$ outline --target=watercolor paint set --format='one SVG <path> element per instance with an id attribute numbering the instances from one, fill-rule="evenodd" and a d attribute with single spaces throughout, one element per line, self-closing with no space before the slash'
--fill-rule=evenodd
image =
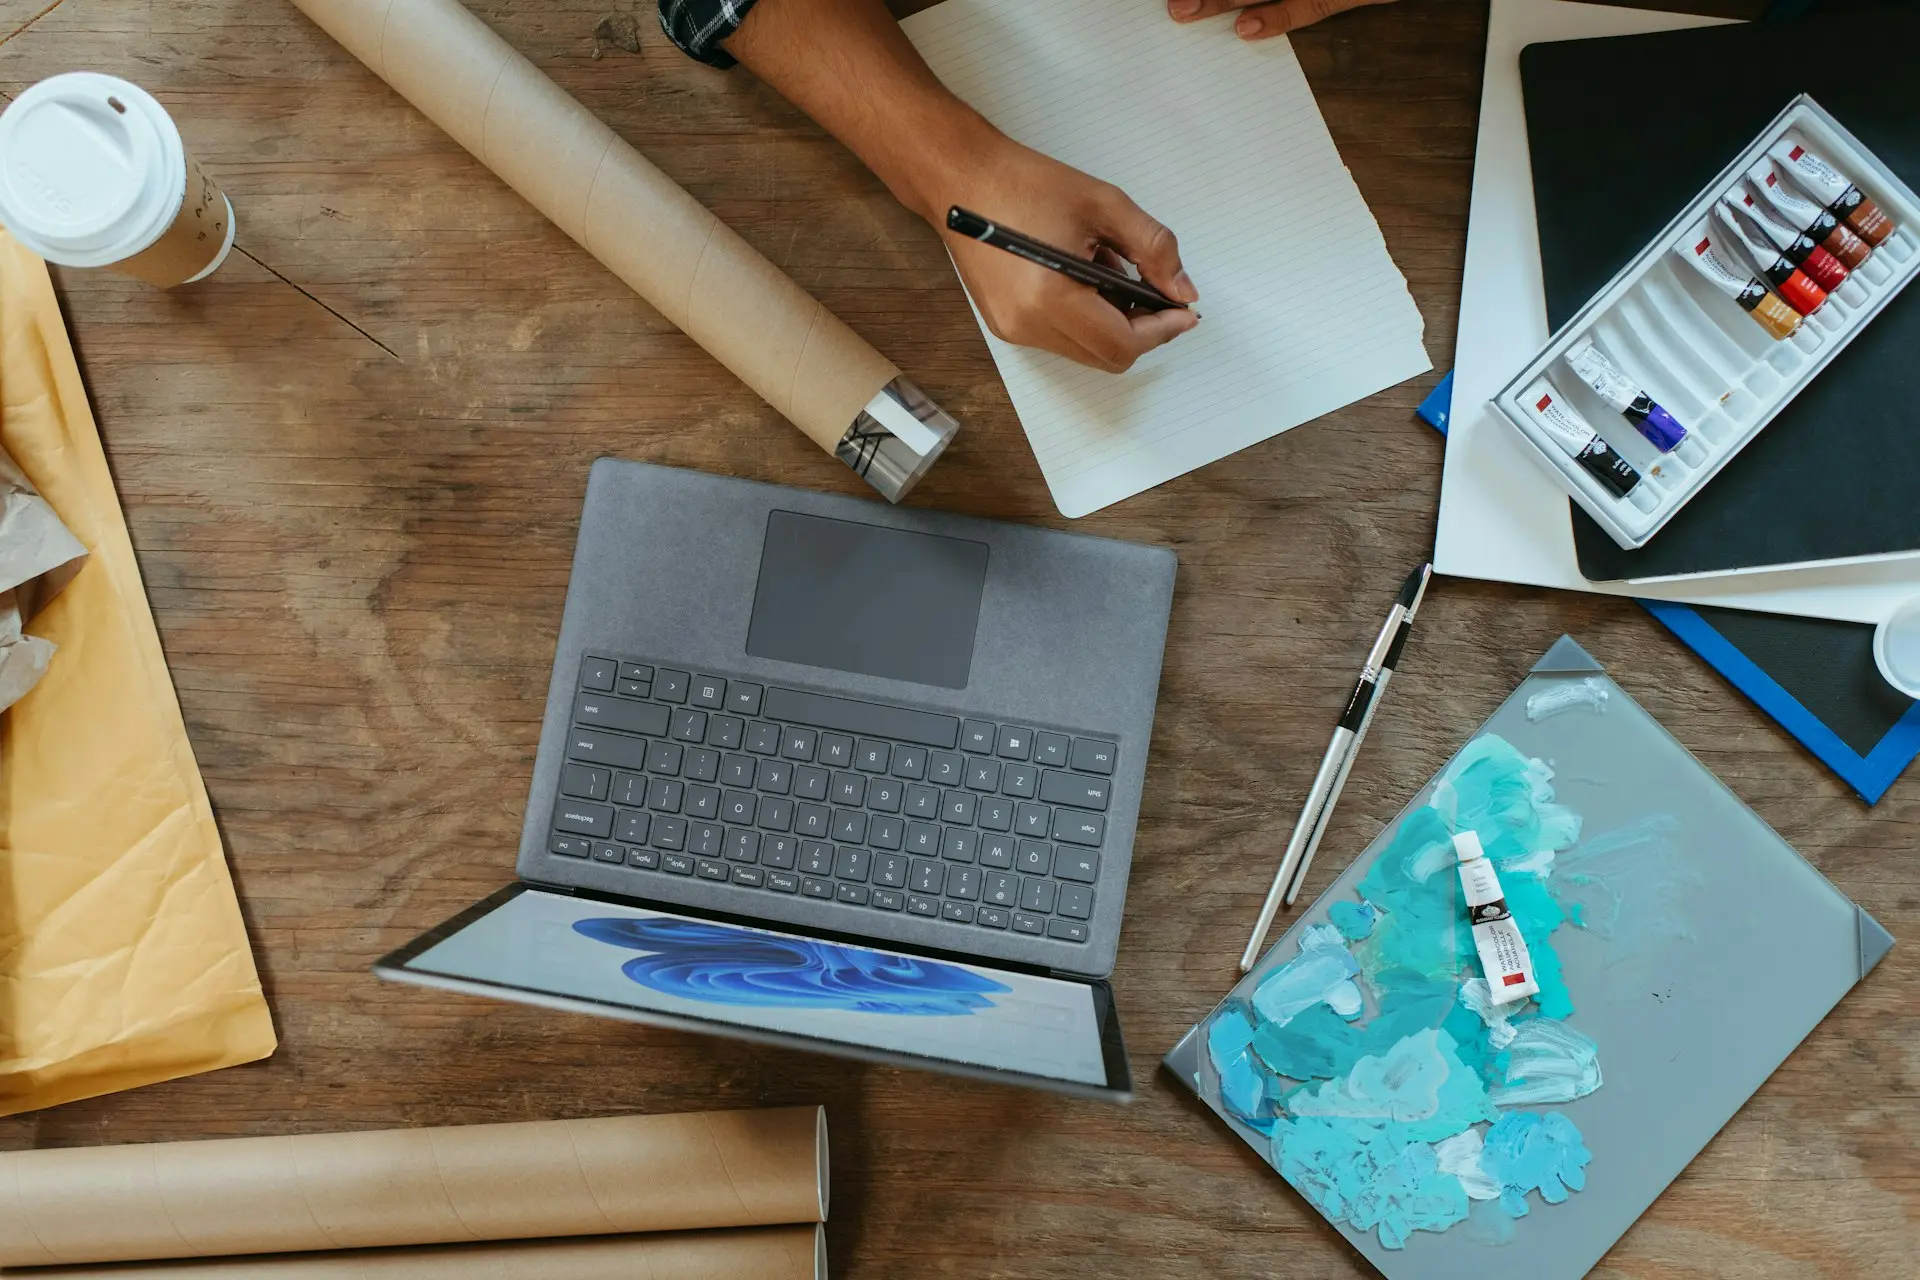
<path id="1" fill-rule="evenodd" d="M 1535 449 L 1561 485 L 1623 549 L 1642 547 L 1856 337 L 1920 271 L 1920 197 L 1813 99 L 1803 94 L 1560 330 L 1492 402 Z"/>
<path id="2" fill-rule="evenodd" d="M 1574 1280 L 1585 1275 L 1825 1015 L 1886 953 L 1894 939 L 1804 860 L 1614 682 L 1580 645 L 1563 636 L 1519 687 L 1197 1027 L 1168 1054 L 1164 1065 L 1390 1280 Z"/>

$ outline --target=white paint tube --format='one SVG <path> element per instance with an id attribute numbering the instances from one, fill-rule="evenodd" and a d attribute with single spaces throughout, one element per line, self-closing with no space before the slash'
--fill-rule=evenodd
<path id="1" fill-rule="evenodd" d="M 1488 858 L 1476 832 L 1469 830 L 1454 834 L 1452 840 L 1459 857 L 1459 873 L 1466 897 L 1474 940 L 1494 1004 L 1512 1003 L 1536 994 L 1539 989 L 1528 948 L 1505 903 L 1496 870 Z"/>

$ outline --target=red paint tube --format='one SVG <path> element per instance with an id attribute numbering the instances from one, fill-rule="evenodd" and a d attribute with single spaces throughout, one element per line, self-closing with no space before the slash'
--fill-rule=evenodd
<path id="1" fill-rule="evenodd" d="M 1819 286 L 1830 293 L 1841 286 L 1849 276 L 1849 271 L 1833 254 L 1816 243 L 1805 232 L 1797 232 L 1776 218 L 1768 207 L 1758 199 L 1752 191 L 1741 189 L 1727 196 L 1726 201 L 1769 242 Z"/>
<path id="2" fill-rule="evenodd" d="M 1763 198 L 1781 220 L 1804 231 L 1808 237 L 1828 250 L 1850 271 L 1858 270 L 1871 256 L 1872 247 L 1832 212 L 1807 199 L 1785 181 L 1777 165 L 1766 158 L 1749 168 L 1746 176 L 1753 193 Z"/>
<path id="3" fill-rule="evenodd" d="M 1743 249 L 1781 298 L 1802 315 L 1811 315 L 1826 303 L 1827 293 L 1788 259 L 1754 233 L 1749 233 L 1741 224 L 1741 218 L 1726 204 L 1715 205 L 1713 213 L 1720 232 L 1731 242 L 1736 243 Z"/>

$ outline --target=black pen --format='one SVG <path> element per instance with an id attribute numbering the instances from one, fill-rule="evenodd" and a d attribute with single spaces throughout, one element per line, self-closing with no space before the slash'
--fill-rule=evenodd
<path id="1" fill-rule="evenodd" d="M 1188 305 L 1170 298 L 1148 284 L 1096 262 L 1075 255 L 995 223 L 962 207 L 952 206 L 947 216 L 947 226 L 956 233 L 995 247 L 1096 289 L 1106 300 L 1123 310 L 1131 308 L 1153 311 L 1184 308 Z"/>

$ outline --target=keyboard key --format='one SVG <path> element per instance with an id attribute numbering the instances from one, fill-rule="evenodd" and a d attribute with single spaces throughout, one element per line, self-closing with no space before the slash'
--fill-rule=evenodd
<path id="1" fill-rule="evenodd" d="M 933 916 L 939 913 L 939 901 L 935 898 L 909 893 L 906 904 L 908 912 L 918 915 L 927 916 Z"/>
<path id="2" fill-rule="evenodd" d="M 884 813 L 897 813 L 901 810 L 904 786 L 902 782 L 893 778 L 875 777 L 868 788 L 866 803 L 868 807 Z"/>
<path id="3" fill-rule="evenodd" d="M 945 871 L 938 863 L 915 860 L 911 863 L 910 880 L 910 888 L 917 893 L 939 894 L 944 886 Z"/>
<path id="4" fill-rule="evenodd" d="M 993 905 L 1010 907 L 1015 905 L 1019 898 L 1019 882 L 1016 876 L 1003 872 L 986 874 L 983 881 L 982 900 Z"/>
<path id="5" fill-rule="evenodd" d="M 725 846 L 725 855 L 729 860 L 744 863 L 753 863 L 759 859 L 759 833 L 749 830 L 732 830 L 728 834 Z"/>
<path id="6" fill-rule="evenodd" d="M 608 768 L 569 764 L 563 768 L 560 789 L 562 794 L 569 797 L 598 801 L 608 799 L 613 774 Z"/>
<path id="7" fill-rule="evenodd" d="M 977 825 L 987 830 L 1005 832 L 1012 829 L 1016 804 L 1011 800 L 995 797 L 988 797 L 983 799 L 977 810 L 976 819 Z"/>
<path id="8" fill-rule="evenodd" d="M 728 823 L 739 825 L 751 825 L 755 819 L 757 807 L 757 797 L 751 793 L 738 791 L 726 791 L 722 797 L 719 816 Z"/>
<path id="9" fill-rule="evenodd" d="M 947 868 L 945 892 L 948 897 L 966 900 L 975 900 L 979 897 L 981 886 L 981 874 L 977 867 L 957 865 Z"/>
<path id="10" fill-rule="evenodd" d="M 646 812 L 623 810 L 618 813 L 615 828 L 615 837 L 621 841 L 630 844 L 645 844 L 648 838 L 652 817 Z"/>
<path id="11" fill-rule="evenodd" d="M 764 713 L 772 719 L 878 738 L 884 738 L 950 749 L 958 738 L 959 722 L 956 718 L 908 709 L 874 704 L 774 687 L 766 691 Z"/>
<path id="12" fill-rule="evenodd" d="M 744 739 L 745 721 L 737 717 L 725 715 L 715 715 L 710 718 L 708 736 L 707 740 L 710 745 L 723 750 L 737 750 Z"/>
<path id="13" fill-rule="evenodd" d="M 870 905 L 877 909 L 896 912 L 901 910 L 905 900 L 904 895 L 898 891 L 879 888 L 874 888 L 871 893 Z"/>
<path id="14" fill-rule="evenodd" d="M 965 902 L 947 901 L 941 905 L 941 915 L 943 919 L 959 923 L 972 923 L 975 911 L 974 906 Z"/>
<path id="15" fill-rule="evenodd" d="M 1058 885 L 1054 881 L 1043 879 L 1026 879 L 1021 882 L 1019 905 L 1022 910 L 1044 915 L 1051 913 L 1054 907 Z"/>
<path id="16" fill-rule="evenodd" d="M 925 748 L 917 746 L 895 745 L 892 750 L 891 772 L 897 777 L 912 780 L 922 779 L 925 775 L 928 759 L 928 754 Z"/>
<path id="17" fill-rule="evenodd" d="M 855 766 L 862 771 L 872 773 L 883 773 L 887 770 L 891 756 L 891 749 L 887 743 L 869 739 L 864 739 L 859 742 L 854 755 Z"/>
<path id="18" fill-rule="evenodd" d="M 769 870 L 766 874 L 766 888 L 780 893 L 791 894 L 797 892 L 800 878 L 788 872 Z M 735 689 L 737 694 L 738 687 L 736 684 Z"/>
<path id="19" fill-rule="evenodd" d="M 933 856 L 937 854 L 939 846 L 939 828 L 931 824 L 916 822 L 908 822 L 904 847 L 909 853 Z"/>
<path id="20" fill-rule="evenodd" d="M 655 850 L 648 848 L 630 848 L 628 852 L 628 865 L 636 868 L 647 869 L 659 869 L 661 854 Z"/>
<path id="21" fill-rule="evenodd" d="M 705 782 L 717 781 L 720 757 L 717 752 L 703 748 L 695 748 L 686 751 L 684 758 L 683 775 L 689 779 Z"/>
<path id="22" fill-rule="evenodd" d="M 1000 762 L 990 759 L 970 758 L 967 763 L 966 787 L 975 791 L 991 793 L 996 791 L 1000 788 L 1001 768 Z"/>
<path id="23" fill-rule="evenodd" d="M 1046 837 L 1050 831 L 1051 810 L 1038 804 L 1022 803 L 1016 807 L 1015 832 L 1022 836 Z"/>
<path id="24" fill-rule="evenodd" d="M 848 843 L 864 843 L 866 836 L 867 815 L 863 812 L 852 810 L 836 810 L 833 814 L 832 840 Z"/>
<path id="25" fill-rule="evenodd" d="M 856 807 L 866 804 L 867 780 L 863 775 L 849 773 L 835 773 L 833 777 L 832 802 L 837 805 Z"/>
<path id="26" fill-rule="evenodd" d="M 1054 767 L 1065 767 L 1069 764 L 1071 741 L 1066 735 L 1039 730 L 1034 736 L 1034 761 L 1040 765 Z"/>
<path id="27" fill-rule="evenodd" d="M 1058 914 L 1070 918 L 1083 920 L 1090 917 L 1093 897 L 1093 890 L 1082 885 L 1067 884 L 1060 886 L 1057 905 Z"/>
<path id="28" fill-rule="evenodd" d="M 574 708 L 574 719 L 577 724 L 597 728 L 611 729 L 628 733 L 657 736 L 666 732 L 670 717 L 669 709 L 656 703 L 641 703 L 606 695 L 583 693 L 577 697 Z"/>
<path id="29" fill-rule="evenodd" d="M 1057 850 L 1053 874 L 1058 878 L 1084 884 L 1093 884 L 1098 878 L 1099 854 L 1089 851 L 1062 847 Z"/>
<path id="30" fill-rule="evenodd" d="M 910 861 L 902 855 L 881 853 L 873 855 L 872 864 L 872 882 L 878 886 L 893 888 L 905 887 Z"/>
<path id="31" fill-rule="evenodd" d="M 1048 922 L 1048 936 L 1056 939 L 1082 943 L 1086 942 L 1088 937 L 1088 927 L 1085 923 L 1066 919 L 1054 918 Z"/>
<path id="32" fill-rule="evenodd" d="M 1055 812 L 1051 836 L 1057 841 L 1096 848 L 1104 838 L 1105 818 L 1098 816 L 1062 810 Z"/>
<path id="33" fill-rule="evenodd" d="M 647 753 L 646 765 L 649 772 L 670 777 L 679 775 L 684 754 L 684 748 L 677 743 L 661 741 L 653 743 Z"/>
<path id="34" fill-rule="evenodd" d="M 1046 803 L 1104 812 L 1108 806 L 1111 785 L 1104 779 L 1047 770 L 1042 781 L 1040 799 Z"/>
<path id="35" fill-rule="evenodd" d="M 1022 799 L 1030 799 L 1035 798 L 1039 771 L 1035 766 L 1015 763 L 1007 766 L 1001 778 L 1001 789 L 1004 794 Z"/>
<path id="36" fill-rule="evenodd" d="M 761 755 L 772 755 L 778 752 L 780 745 L 781 731 L 778 726 L 764 722 L 755 722 L 749 725 L 746 737 L 746 750 Z"/>
<path id="37" fill-rule="evenodd" d="M 969 863 L 975 861 L 978 833 L 964 828 L 945 828 L 942 833 L 941 846 L 941 855 L 945 860 Z"/>
<path id="38" fill-rule="evenodd" d="M 797 805 L 794 823 L 794 831 L 802 836 L 813 837 L 826 837 L 831 829 L 831 813 L 825 806 L 807 803 Z"/>
<path id="39" fill-rule="evenodd" d="M 643 699 L 651 696 L 651 683 L 624 679 L 617 680 L 614 692 L 624 697 Z"/>
<path id="40" fill-rule="evenodd" d="M 941 804 L 939 792 L 932 787 L 914 784 L 910 784 L 906 787 L 904 810 L 909 817 L 934 819 L 939 816 Z"/>
<path id="41" fill-rule="evenodd" d="M 1009 911 L 998 907 L 982 905 L 976 913 L 976 922 L 979 926 L 1003 930 L 1009 926 Z"/>
<path id="42" fill-rule="evenodd" d="M 680 704 L 685 703 L 691 678 L 688 672 L 658 669 L 653 682 L 654 697 L 662 701 Z"/>
<path id="43" fill-rule="evenodd" d="M 625 773 L 614 774 L 614 781 L 611 798 L 615 804 L 628 807 L 643 807 L 646 800 L 648 781 L 644 776 Z"/>
<path id="44" fill-rule="evenodd" d="M 799 867 L 801 871 L 815 875 L 831 875 L 833 865 L 833 851 L 830 845 L 816 841 L 802 841 L 800 848 L 800 856 Z"/>
<path id="45" fill-rule="evenodd" d="M 935 752 L 929 758 L 929 769 L 926 781 L 938 787 L 956 787 L 961 785 L 965 774 L 965 761 L 961 756 L 948 752 Z"/>
<path id="46" fill-rule="evenodd" d="M 691 702 L 693 706 L 710 709 L 723 709 L 726 704 L 726 681 L 718 677 L 700 674 L 692 683 Z"/>
<path id="47" fill-rule="evenodd" d="M 618 666 L 618 677 L 623 680 L 642 683 L 651 683 L 654 677 L 654 668 L 648 665 L 622 662 Z"/>
<path id="48" fill-rule="evenodd" d="M 667 850 L 682 850 L 684 846 L 687 824 L 685 819 L 677 817 L 656 817 L 651 821 L 651 834 L 650 843 L 657 848 Z"/>
<path id="49" fill-rule="evenodd" d="M 997 725 L 985 722 L 969 720 L 963 724 L 961 746 L 965 751 L 989 756 L 993 754 L 998 736 Z"/>
<path id="50" fill-rule="evenodd" d="M 765 867 L 782 870 L 791 870 L 795 867 L 799 844 L 796 838 L 784 835 L 763 836 L 760 851 L 760 863 Z"/>
<path id="51" fill-rule="evenodd" d="M 1034 935 L 1044 935 L 1046 922 L 1044 918 L 1025 914 L 1018 912 L 1013 912 L 1011 919 L 1013 929 L 1018 932 Z"/>
<path id="52" fill-rule="evenodd" d="M 1004 726 L 1000 731 L 996 748 L 997 754 L 1004 758 L 1023 761 L 1031 757 L 1033 730 L 1009 726 Z"/>
<path id="53" fill-rule="evenodd" d="M 827 770 L 808 765 L 794 766 L 792 794 L 800 800 L 825 801 L 830 783 L 830 775 Z"/>
<path id="54" fill-rule="evenodd" d="M 691 822 L 688 827 L 687 836 L 688 851 L 696 855 L 709 856 L 717 856 L 721 853 L 725 836 L 725 828 L 715 823 Z"/>
<path id="55" fill-rule="evenodd" d="M 970 793 L 960 792 L 948 792 L 943 796 L 941 818 L 945 822 L 972 826 L 978 801 L 978 797 Z"/>
<path id="56" fill-rule="evenodd" d="M 1114 772 L 1117 747 L 1112 743 L 1092 739 L 1076 738 L 1073 744 L 1070 763 L 1072 768 L 1079 771 L 1110 776 Z"/>
<path id="57" fill-rule="evenodd" d="M 836 897 L 838 901 L 856 905 L 866 905 L 869 899 L 870 891 L 867 886 L 853 884 L 841 883 L 836 886 Z"/>
<path id="58" fill-rule="evenodd" d="M 643 740 L 613 734 L 581 730 L 576 730 L 570 735 L 567 755 L 571 760 L 592 763 L 619 769 L 639 770 L 646 764 L 648 743 Z"/>
<path id="59" fill-rule="evenodd" d="M 803 877 L 800 882 L 803 895 L 815 898 L 830 899 L 833 895 L 833 886 L 831 881 L 807 877 Z"/>
<path id="60" fill-rule="evenodd" d="M 563 835 L 553 835 L 549 843 L 549 849 L 553 854 L 570 857 L 585 858 L 589 857 L 591 852 L 591 842 L 578 837 Z"/>
<path id="61" fill-rule="evenodd" d="M 783 731 L 780 754 L 786 759 L 803 762 L 811 762 L 814 756 L 818 734 L 812 729 L 790 727 Z"/>
<path id="62" fill-rule="evenodd" d="M 836 850 L 834 873 L 837 878 L 844 881 L 865 882 L 869 876 L 872 855 L 865 849 L 841 847 Z"/>
<path id="63" fill-rule="evenodd" d="M 699 744 L 705 741 L 708 714 L 704 711 L 685 709 L 672 713 L 671 735 L 676 741 Z"/>
<path id="64" fill-rule="evenodd" d="M 585 689 L 602 692 L 612 692 L 617 676 L 617 664 L 611 659 L 595 656 L 585 656 L 582 660 L 580 678 L 580 684 Z"/>
<path id="65" fill-rule="evenodd" d="M 868 833 L 868 843 L 878 848 L 898 851 L 902 846 L 904 831 L 904 823 L 900 818 L 884 815 L 875 815 L 870 818 Z"/>
<path id="66" fill-rule="evenodd" d="M 694 869 L 694 859 L 684 854 L 676 853 L 663 853 L 661 859 L 661 869 L 666 872 L 677 875 L 688 876 L 692 874 Z"/>
<path id="67" fill-rule="evenodd" d="M 603 837 L 612 836 L 613 809 L 608 806 L 563 799 L 558 805 L 553 825 L 561 830 L 576 834 Z"/>
<path id="68" fill-rule="evenodd" d="M 732 883 L 750 887 L 761 887 L 764 875 L 761 869 L 754 867 L 734 867 L 732 871 Z"/>
<path id="69" fill-rule="evenodd" d="M 1019 870 L 1030 875 L 1047 876 L 1051 874 L 1053 858 L 1053 850 L 1050 845 L 1028 840 L 1020 840 L 1016 862 Z"/>
<path id="70" fill-rule="evenodd" d="M 758 804 L 757 825 L 767 830 L 784 832 L 791 829 L 794 810 L 794 802 L 783 797 L 775 796 L 760 796 Z"/>
<path id="71" fill-rule="evenodd" d="M 751 756 L 735 755 L 727 755 L 722 761 L 720 782 L 727 787 L 754 787 L 756 778 L 756 762 Z"/>
<path id="72" fill-rule="evenodd" d="M 979 862 L 984 867 L 1004 870 L 1013 868 L 1015 862 L 1016 842 L 1012 836 L 987 833 L 982 835 L 979 846 Z"/>
<path id="73" fill-rule="evenodd" d="M 721 793 L 717 788 L 698 784 L 688 784 L 685 789 L 684 800 L 681 811 L 691 818 L 712 819 L 720 816 L 721 804 Z"/>
<path id="74" fill-rule="evenodd" d="M 763 689 L 761 685 L 738 681 L 733 681 L 728 691 L 727 704 L 729 710 L 741 716 L 752 717 L 760 713 Z"/>
<path id="75" fill-rule="evenodd" d="M 796 767 L 788 761 L 777 759 L 768 759 L 760 762 L 757 770 L 755 786 L 762 791 L 785 795 L 789 791 Z"/>
<path id="76" fill-rule="evenodd" d="M 819 763 L 834 768 L 844 768 L 851 767 L 854 755 L 854 739 L 843 734 L 825 733 L 821 735 L 817 758 Z"/>

